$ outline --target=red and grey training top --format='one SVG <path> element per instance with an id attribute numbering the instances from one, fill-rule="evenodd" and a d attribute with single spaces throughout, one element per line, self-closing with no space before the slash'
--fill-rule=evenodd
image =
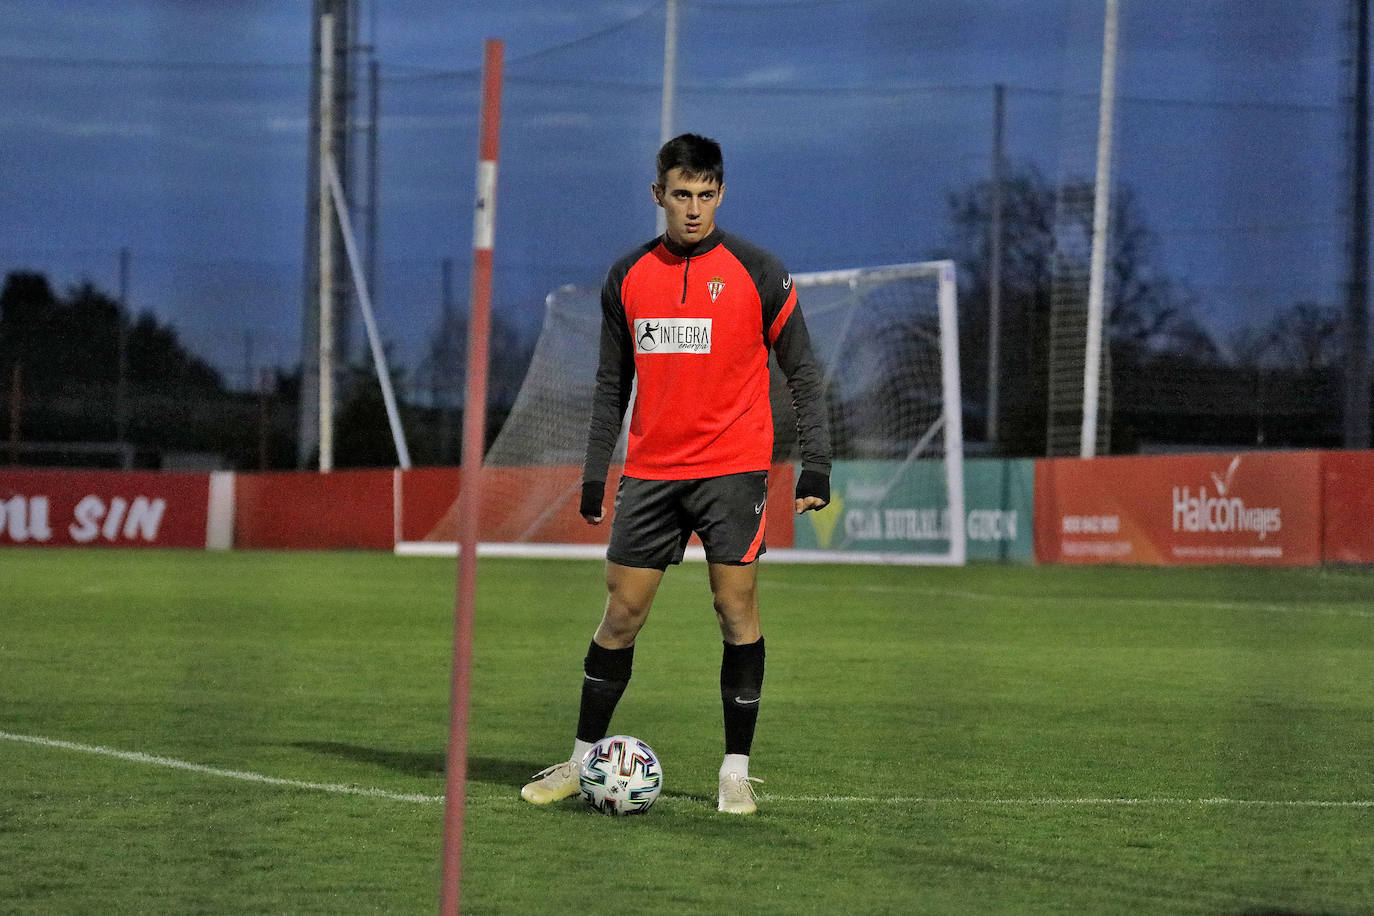
<path id="1" fill-rule="evenodd" d="M 603 314 L 599 359 L 583 480 L 604 481 L 634 381 L 637 385 L 626 454 L 626 475 L 657 480 L 692 479 L 768 469 L 772 461 L 773 425 L 769 396 L 768 352 L 772 349 L 787 380 L 797 418 L 802 467 L 829 474 L 830 450 L 821 379 L 791 277 L 771 253 L 718 229 L 686 251 L 663 236 L 636 248 L 611 266 L 600 298 Z"/>

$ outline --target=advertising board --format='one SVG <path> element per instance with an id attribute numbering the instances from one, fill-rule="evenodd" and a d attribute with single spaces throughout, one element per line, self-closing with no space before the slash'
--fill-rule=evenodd
<path id="1" fill-rule="evenodd" d="M 209 512 L 210 476 L 204 473 L 133 472 L 20 470 L 0 472 L 0 545 L 92 547 L 206 547 Z"/>
<path id="2" fill-rule="evenodd" d="M 1037 463 L 1035 487 L 1036 556 L 1040 562 L 1074 564 L 1170 564 L 1315 565 L 1322 561 L 1321 505 L 1322 501 L 1321 452 L 1297 452 L 1043 460 Z"/>
<path id="3" fill-rule="evenodd" d="M 801 549 L 888 553 L 940 552 L 948 549 L 949 523 L 943 463 L 934 461 L 836 461 L 831 472 L 831 505 L 819 512 L 809 512 L 795 520 L 794 545 Z M 1033 461 L 1025 460 L 971 459 L 964 462 L 967 558 L 971 561 L 990 560 L 1029 562 L 1033 559 L 1032 538 Z"/>

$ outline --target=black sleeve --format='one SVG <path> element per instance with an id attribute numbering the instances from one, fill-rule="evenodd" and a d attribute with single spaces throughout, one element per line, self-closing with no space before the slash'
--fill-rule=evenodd
<path id="1" fill-rule="evenodd" d="M 620 296 L 620 285 L 626 271 L 614 267 L 608 275 L 601 294 L 602 315 L 599 357 L 583 475 L 583 482 L 606 480 L 610 460 L 619 436 L 626 408 L 629 402 L 634 372 L 632 341 L 627 327 L 625 311 Z"/>
<path id="2" fill-rule="evenodd" d="M 773 344 L 778 363 L 786 378 L 797 420 L 798 439 L 803 471 L 811 470 L 828 475 L 831 467 L 831 449 L 828 427 L 828 413 L 824 396 L 822 375 L 812 349 L 810 339 L 799 302 L 791 312 Z"/>

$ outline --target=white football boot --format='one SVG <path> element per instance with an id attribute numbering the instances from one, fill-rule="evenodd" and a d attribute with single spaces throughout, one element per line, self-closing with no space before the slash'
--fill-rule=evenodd
<path id="1" fill-rule="evenodd" d="M 579 762 L 571 759 L 549 767 L 534 776 L 533 780 L 521 789 L 521 797 L 532 804 L 544 805 L 570 797 L 579 791 Z"/>
<path id="2" fill-rule="evenodd" d="M 752 783 L 761 783 L 761 779 L 741 775 L 733 771 L 720 775 L 718 790 L 718 811 L 728 813 L 746 815 L 755 813 L 757 809 L 756 798 Z"/>

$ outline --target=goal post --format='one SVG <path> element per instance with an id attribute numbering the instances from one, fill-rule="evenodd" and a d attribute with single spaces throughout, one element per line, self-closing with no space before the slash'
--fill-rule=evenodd
<path id="1" fill-rule="evenodd" d="M 955 264 L 946 260 L 795 274 L 793 278 L 823 378 L 834 459 L 830 506 L 798 517 L 791 515 L 791 481 L 799 462 L 795 416 L 782 373 L 770 359 L 775 471 L 767 554 L 772 561 L 962 565 L 966 556 L 963 449 Z M 509 416 L 485 458 L 489 495 L 482 506 L 482 555 L 597 556 L 603 552 L 609 526 L 586 526 L 577 514 L 580 474 L 594 389 L 600 327 L 599 288 L 566 286 L 547 295 L 544 322 L 526 377 Z M 450 511 L 423 540 L 397 544 L 398 554 L 445 555 L 456 551 L 456 520 Z M 701 558 L 700 548 L 689 548 L 688 558 Z M 618 474 L 619 450 L 613 461 L 612 476 Z"/>
<path id="2" fill-rule="evenodd" d="M 799 562 L 836 562 L 962 565 L 966 559 L 962 416 L 958 351 L 957 280 L 954 262 L 945 260 L 801 274 L 794 277 L 825 384 L 834 457 L 829 507 L 796 519 L 794 547 L 770 552 L 777 559 Z M 774 402 L 779 440 L 792 429 L 792 413 L 783 387 L 783 403 Z"/>

